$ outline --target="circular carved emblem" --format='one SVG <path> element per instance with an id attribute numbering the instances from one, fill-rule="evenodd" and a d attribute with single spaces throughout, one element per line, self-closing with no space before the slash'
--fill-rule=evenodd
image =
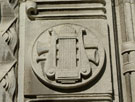
<path id="1" fill-rule="evenodd" d="M 62 24 L 60 25 L 54 26 L 44 31 L 38 36 L 34 42 L 32 49 L 32 66 L 33 70 L 38 78 L 40 78 L 45 84 L 64 89 L 70 89 L 79 87 L 87 84 L 94 80 L 100 73 L 103 67 L 105 60 L 105 52 L 101 42 L 96 38 L 95 33 L 93 31 L 79 25 L 71 24 Z"/>

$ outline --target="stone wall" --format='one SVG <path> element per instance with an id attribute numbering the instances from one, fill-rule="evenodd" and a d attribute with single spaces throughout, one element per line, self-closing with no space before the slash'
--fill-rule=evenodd
<path id="1" fill-rule="evenodd" d="M 134 71 L 134 61 L 135 57 L 134 40 L 134 34 L 135 30 L 134 26 L 135 20 L 134 16 L 135 12 L 134 9 L 135 5 L 133 0 L 115 0 L 117 1 L 109 0 L 19 0 L 0 0 L 1 15 L 0 18 L 0 48 L 0 78 L 1 92 L 0 98 L 1 102 L 22 102 L 49 102 L 47 101 L 66 102 L 70 101 L 73 102 L 134 102 L 134 84 L 135 86 L 134 79 L 135 78 Z"/>

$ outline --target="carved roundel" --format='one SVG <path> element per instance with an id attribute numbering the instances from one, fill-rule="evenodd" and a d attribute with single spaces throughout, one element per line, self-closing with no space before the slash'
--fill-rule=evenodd
<path id="1" fill-rule="evenodd" d="M 32 52 L 32 66 L 33 70 L 37 77 L 41 79 L 45 84 L 64 89 L 70 89 L 79 87 L 87 84 L 94 80 L 100 73 L 103 67 L 105 59 L 105 52 L 101 42 L 96 38 L 95 33 L 95 32 L 79 25 L 71 24 L 63 24 L 55 26 L 54 26 L 42 32 L 36 39 L 33 45 Z"/>

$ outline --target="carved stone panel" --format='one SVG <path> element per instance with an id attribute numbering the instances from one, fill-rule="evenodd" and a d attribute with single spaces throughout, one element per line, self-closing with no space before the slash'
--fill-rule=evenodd
<path id="1" fill-rule="evenodd" d="M 16 80 L 17 60 L 17 55 L 18 47 L 17 49 L 18 35 L 17 25 L 18 17 L 17 18 L 16 13 L 13 11 L 17 10 L 17 7 L 13 7 L 8 0 L 0 0 L 0 87 L 1 89 L 0 94 L 0 101 L 3 102 L 13 102 L 15 101 L 16 87 Z M 18 0 L 13 0 L 16 1 Z"/>
<path id="2" fill-rule="evenodd" d="M 32 67 L 34 71 L 37 75 L 40 78 L 46 83 L 57 87 L 67 89 L 76 88 L 86 84 L 90 82 L 98 76 L 103 68 L 103 66 L 105 62 L 105 52 L 102 43 L 94 36 L 94 32 L 89 31 L 88 29 L 78 25 L 72 24 L 61 24 L 53 27 L 42 32 L 37 38 L 34 43 L 32 51 Z M 95 42 L 93 43 L 92 41 L 91 43 L 91 39 Z"/>
<path id="3" fill-rule="evenodd" d="M 135 80 L 135 63 L 134 65 L 135 57 L 135 40 L 134 36 L 135 30 L 135 0 L 0 0 L 0 102 L 135 102 Z"/>
<path id="4" fill-rule="evenodd" d="M 78 101 L 103 102 L 112 102 L 114 94 L 114 86 L 117 93 L 117 82 L 113 83 L 111 82 L 116 79 L 112 76 L 113 71 L 115 71 L 115 65 L 114 60 L 112 56 L 113 51 L 110 49 L 113 48 L 114 50 L 114 43 L 110 40 L 113 35 L 113 31 L 109 29 L 112 25 L 112 24 L 106 12 L 106 8 L 111 7 L 107 1 L 101 0 L 86 0 L 82 1 L 78 0 L 70 1 L 72 0 L 63 1 L 65 0 L 50 0 L 52 1 L 45 0 L 32 2 L 31 1 L 23 2 L 20 6 L 20 35 L 19 66 L 19 71 L 20 75 L 19 78 L 19 82 L 23 84 L 19 86 L 19 92 L 18 102 L 37 102 L 58 101 L 62 102 L 64 101 L 68 102 L 69 101 L 74 102 Z M 118 102 L 117 99 L 114 101 Z M 114 63 L 114 66 L 111 64 Z"/>

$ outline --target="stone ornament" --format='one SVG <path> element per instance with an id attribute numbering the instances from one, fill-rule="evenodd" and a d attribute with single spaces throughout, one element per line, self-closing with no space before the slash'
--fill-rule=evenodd
<path id="1" fill-rule="evenodd" d="M 33 45 L 32 52 L 32 65 L 33 70 L 39 79 L 40 79 L 46 84 L 48 84 L 54 87 L 56 87 L 64 89 L 70 89 L 79 87 L 84 85 L 90 82 L 96 78 L 101 71 L 103 67 L 105 60 L 105 52 L 101 42 L 94 36 L 94 32 L 86 28 L 79 25 L 71 24 L 61 24 L 48 29 L 47 29 L 40 34 L 35 41 Z M 87 41 L 91 39 L 95 39 L 96 44 L 92 42 Z"/>
<path id="2" fill-rule="evenodd" d="M 15 5 L 14 5 L 17 0 L 13 0 L 15 1 L 7 1 L 9 2 L 4 1 L 2 4 L 2 14 L 1 21 L 2 19 L 1 26 L 2 24 L 0 31 L 1 29 L 0 38 L 0 70 L 0 85 L 4 88 L 5 92 L 5 93 L 2 94 L 6 96 L 2 98 L 5 98 L 6 102 L 14 101 L 15 97 L 14 98 L 16 87 L 16 74 L 17 60 L 17 56 L 16 58 L 17 52 L 17 43 L 18 43 L 17 20 L 18 19 L 17 16 L 12 16 L 17 14 L 13 14 L 15 9 Z M 7 17 L 8 14 L 7 13 L 11 14 L 11 17 Z M 6 11 L 10 9 L 10 11 Z"/>
<path id="3" fill-rule="evenodd" d="M 18 4 L 19 0 L 8 0 L 10 4 L 12 7 L 12 8 L 16 8 L 17 5 L 18 7 Z"/>
<path id="4" fill-rule="evenodd" d="M 17 33 L 15 29 L 15 24 L 17 19 L 14 19 L 4 32 L 1 34 L 0 41 L 1 50 L 0 51 L 1 55 L 0 53 L 0 63 L 1 67 L 0 70 L 1 68 L 0 77 L 0 81 L 5 90 L 8 91 L 9 94 L 11 99 L 12 99 L 16 88 L 16 83 L 15 72 L 14 72 L 16 67 L 17 61 L 15 54 L 16 53 L 17 37 Z"/>
<path id="5" fill-rule="evenodd" d="M 33 20 L 34 20 L 34 16 L 33 18 L 32 14 L 37 14 L 37 4 L 36 3 L 31 1 L 27 1 L 27 8 L 26 6 L 27 11 L 26 11 L 28 15 L 29 18 Z"/>
<path id="6" fill-rule="evenodd" d="M 135 29 L 135 0 L 0 0 L 0 8 L 1 6 L 0 19 L 1 23 L 0 28 L 0 86 L 0 102 L 47 102 L 51 101 L 62 102 L 89 102 L 135 102 L 135 81 L 134 83 L 135 77 L 135 41 L 134 37 Z"/>
<path id="7" fill-rule="evenodd" d="M 60 3 L 60 4 L 66 1 L 57 0 L 50 0 L 52 1 L 48 0 L 38 0 L 36 1 L 26 1 L 26 11 L 27 15 L 30 20 L 42 20 L 55 19 L 59 19 L 57 18 L 61 17 L 61 19 L 65 19 L 71 17 L 72 19 L 72 17 L 76 18 L 76 17 L 80 18 L 87 17 L 87 18 L 92 17 L 90 18 L 95 17 L 100 17 L 106 19 L 106 14 L 105 16 L 106 11 L 105 4 L 106 6 L 106 2 L 103 0 L 75 0 L 73 1 L 69 0 L 65 2 L 76 2 L 76 4 L 80 3 L 85 4 L 81 6 L 80 7 L 76 6 L 66 7 L 59 7 L 61 8 L 57 7 L 55 9 L 55 6 L 53 7 L 49 6 L 51 7 L 45 6 L 44 7 L 41 5 L 48 4 L 48 2 L 53 3 L 55 5 L 56 5 Z M 81 11 L 81 13 L 77 12 L 76 13 L 72 13 L 64 12 L 66 13 L 62 13 L 60 12 L 64 10 L 66 11 L 75 10 L 77 11 L 82 9 L 89 9 L 89 11 L 86 10 L 86 12 Z M 57 11 L 59 10 L 59 12 L 60 13 L 56 14 L 52 12 L 48 13 L 46 12 L 47 10 L 50 11 L 50 10 Z M 95 6 L 91 5 L 91 3 L 98 3 L 101 5 L 97 5 Z M 86 2 L 86 4 L 90 4 L 89 5 L 85 5 Z M 96 10 L 93 10 L 94 9 Z"/>

